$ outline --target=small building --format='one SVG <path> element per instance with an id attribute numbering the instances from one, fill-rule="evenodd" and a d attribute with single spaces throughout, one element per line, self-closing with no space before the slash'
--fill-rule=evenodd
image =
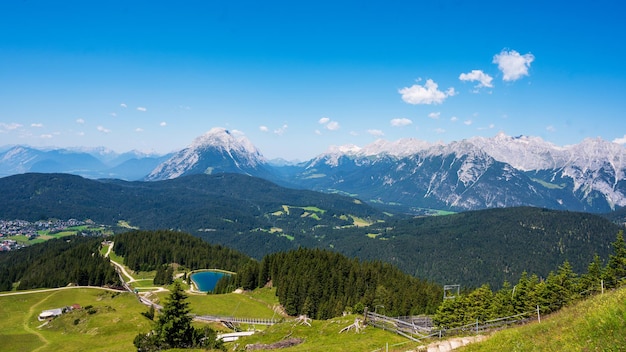
<path id="1" fill-rule="evenodd" d="M 56 309 L 45 310 L 40 313 L 38 317 L 38 321 L 42 321 L 54 318 L 61 315 L 65 312 L 67 308 L 54 308 Z"/>

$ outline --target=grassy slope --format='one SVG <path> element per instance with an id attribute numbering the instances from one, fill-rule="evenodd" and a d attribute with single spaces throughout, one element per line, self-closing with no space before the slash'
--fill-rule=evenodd
<path id="1" fill-rule="evenodd" d="M 149 331 L 150 323 L 139 313 L 146 310 L 145 306 L 139 304 L 134 296 L 128 293 L 116 294 L 97 289 L 68 289 L 55 291 L 0 297 L 0 339 L 3 351 L 73 351 L 92 350 L 127 351 L 135 349 L 132 342 L 138 331 Z M 54 320 L 49 325 L 39 327 L 43 324 L 36 319 L 40 311 L 71 305 L 75 303 L 85 306 L 92 305 L 96 312 L 90 315 L 86 310 L 74 311 Z"/>
<path id="2" fill-rule="evenodd" d="M 243 351 L 245 345 L 258 343 L 265 344 L 270 344 L 278 342 L 286 338 L 300 338 L 304 340 L 303 344 L 279 350 L 284 352 L 302 351 L 313 352 L 318 351 L 322 352 L 333 351 L 384 351 L 388 344 L 390 351 L 405 351 L 416 347 L 416 343 L 408 342 L 407 339 L 383 330 L 371 327 L 367 327 L 359 333 L 349 331 L 339 334 L 340 330 L 352 324 L 356 316 L 350 315 L 323 321 L 311 321 L 311 327 L 290 321 L 272 326 L 264 331 L 237 341 L 239 345 L 237 351 Z"/>
<path id="3" fill-rule="evenodd" d="M 79 288 L 5 296 L 0 296 L 0 351 L 79 351 L 90 350 L 127 351 L 135 349 L 132 342 L 137 333 L 150 331 L 150 321 L 140 314 L 148 310 L 130 293 L 113 293 L 99 289 Z M 271 307 L 278 302 L 273 290 L 263 289 L 248 294 L 210 295 L 190 295 L 189 302 L 194 313 L 216 315 L 231 315 L 264 318 L 271 318 L 275 315 Z M 71 312 L 53 320 L 50 324 L 43 326 L 37 319 L 38 314 L 43 310 L 68 306 L 75 303 L 85 306 L 92 305 L 96 312 L 91 315 L 85 310 Z M 277 313 L 275 318 L 280 318 Z"/>
<path id="4" fill-rule="evenodd" d="M 564 309 L 557 313 L 543 319 L 541 323 L 534 323 L 524 326 L 498 332 L 484 342 L 467 346 L 461 351 L 493 351 L 498 350 L 519 351 L 626 351 L 626 287 L 619 290 L 596 296 Z"/>
<path id="5" fill-rule="evenodd" d="M 115 294 L 101 290 L 80 288 L 0 297 L 0 338 L 2 351 L 69 351 L 92 350 L 121 351 L 133 350 L 132 341 L 136 334 L 150 330 L 150 322 L 139 313 L 147 310 L 131 293 Z M 543 319 L 541 323 L 534 323 L 496 333 L 486 341 L 466 347 L 463 351 L 492 351 L 496 350 L 519 351 L 618 351 L 626 349 L 626 289 L 621 289 L 579 303 Z M 384 348 L 388 345 L 390 351 L 413 350 L 417 345 L 399 336 L 369 326 L 359 334 L 351 331 L 339 335 L 339 330 L 353 323 L 355 316 L 346 316 L 324 321 L 312 321 L 312 327 L 296 324 L 291 320 L 269 328 L 262 332 L 239 341 L 239 346 L 254 343 L 272 344 L 288 337 L 303 338 L 305 343 L 283 351 L 340 351 L 347 350 L 371 351 Z M 207 314 L 272 317 L 270 306 L 275 303 L 274 290 L 264 289 L 248 295 L 199 295 L 190 297 L 192 311 Z M 75 303 L 85 306 L 92 305 L 96 311 L 93 315 L 84 310 L 72 312 L 54 320 L 44 327 L 36 318 L 42 310 L 60 307 Z"/>

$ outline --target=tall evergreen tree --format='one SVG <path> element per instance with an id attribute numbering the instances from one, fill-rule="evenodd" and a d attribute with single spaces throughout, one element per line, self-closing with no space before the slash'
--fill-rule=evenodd
<path id="1" fill-rule="evenodd" d="M 154 330 L 146 334 L 140 334 L 135 337 L 134 344 L 140 352 L 157 351 L 162 349 L 177 348 L 196 348 L 200 347 L 220 349 L 224 349 L 222 341 L 216 339 L 216 332 L 208 327 L 202 330 L 195 329 L 191 324 L 192 318 L 189 314 L 189 303 L 186 301 L 187 297 L 182 288 L 179 281 L 175 281 L 170 294 L 159 316 Z"/>
<path id="2" fill-rule="evenodd" d="M 617 287 L 620 281 L 626 279 L 626 244 L 624 240 L 623 231 L 620 231 L 617 235 L 616 241 L 612 243 L 613 253 L 609 257 L 609 261 L 605 270 L 604 275 L 605 285 L 610 288 Z"/>

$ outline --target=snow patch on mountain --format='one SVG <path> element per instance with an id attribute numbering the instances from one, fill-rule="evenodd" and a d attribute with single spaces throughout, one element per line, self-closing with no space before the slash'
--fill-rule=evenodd
<path id="1" fill-rule="evenodd" d="M 216 127 L 198 137 L 186 148 L 175 154 L 169 159 L 158 166 L 145 178 L 148 180 L 156 180 L 171 179 L 179 177 L 189 172 L 196 173 L 209 173 L 212 171 L 203 170 L 195 170 L 202 160 L 208 158 L 220 158 L 238 170 L 246 174 L 251 170 L 261 165 L 266 163 L 265 159 L 252 143 L 244 136 L 238 133 L 234 133 L 224 128 Z M 212 170 L 212 166 L 208 166 L 210 170 Z"/>

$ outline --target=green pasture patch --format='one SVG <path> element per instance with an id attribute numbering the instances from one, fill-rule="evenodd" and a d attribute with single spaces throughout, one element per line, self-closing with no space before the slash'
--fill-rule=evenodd
<path id="1" fill-rule="evenodd" d="M 308 218 L 306 217 L 312 218 L 319 221 L 322 218 L 317 214 L 319 213 L 305 211 L 300 217 L 303 218 Z"/>
<path id="2" fill-rule="evenodd" d="M 146 310 L 145 306 L 139 303 L 134 295 L 127 293 L 111 292 L 94 288 L 69 288 L 50 291 L 42 291 L 10 296 L 0 296 L 0 336 L 3 351 L 85 351 L 89 350 L 112 351 L 125 351 L 134 350 L 133 339 L 140 332 L 149 330 L 150 322 L 139 313 Z M 56 318 L 45 324 L 36 318 L 44 310 L 68 306 L 79 303 L 83 309 L 73 311 Z"/>
<path id="3" fill-rule="evenodd" d="M 354 323 L 356 317 L 362 320 L 362 316 L 350 315 L 323 321 L 313 320 L 310 327 L 291 320 L 269 327 L 263 331 L 248 337 L 240 338 L 237 342 L 238 346 L 234 351 L 243 351 L 247 344 L 271 344 L 283 340 L 287 337 L 300 339 L 304 340 L 301 344 L 280 350 L 289 351 L 308 351 L 312 352 L 321 351 L 384 351 L 388 346 L 390 351 L 399 350 L 405 351 L 414 349 L 418 344 L 408 340 L 396 334 L 372 327 L 367 327 L 358 334 L 352 330 L 341 333 L 338 332 L 344 328 Z"/>
<path id="4" fill-rule="evenodd" d="M 23 245 L 27 245 L 32 243 L 32 241 L 29 241 L 28 237 L 24 235 L 16 235 L 12 236 L 8 236 L 3 238 L 4 239 L 17 241 L 16 242 L 19 244 Z"/>
<path id="5" fill-rule="evenodd" d="M 265 287 L 243 293 L 248 296 L 254 300 L 264 303 L 267 307 L 273 307 L 279 304 L 278 298 L 276 295 L 276 288 Z"/>
<path id="6" fill-rule="evenodd" d="M 113 251 L 111 251 L 109 255 L 110 260 L 114 261 L 115 262 L 123 265 L 124 263 L 124 257 L 118 255 Z M 127 269 L 128 271 L 128 268 Z"/>
<path id="7" fill-rule="evenodd" d="M 130 284 L 133 288 L 137 288 L 139 289 L 145 287 L 153 287 L 155 286 L 152 278 L 148 279 L 142 279 L 131 282 Z"/>
<path id="8" fill-rule="evenodd" d="M 287 238 L 288 240 L 292 241 L 296 238 L 294 236 L 286 234 L 282 234 L 279 236 Z"/>
<path id="9" fill-rule="evenodd" d="M 302 207 L 300 208 L 306 211 L 320 213 L 324 214 L 326 211 L 326 210 L 318 208 L 319 207 L 311 206 L 305 206 L 307 207 Z"/>
<path id="10" fill-rule="evenodd" d="M 357 227 L 365 227 L 370 226 L 374 223 L 368 220 L 352 215 L 349 216 L 353 219 L 353 224 Z"/>
<path id="11" fill-rule="evenodd" d="M 187 300 L 190 304 L 191 314 L 204 315 L 229 316 L 238 317 L 270 319 L 272 318 L 279 319 L 279 315 L 273 311 L 272 306 L 266 302 L 264 296 L 254 297 L 246 294 L 232 293 L 227 294 L 188 294 Z M 155 294 L 163 305 L 169 295 L 169 292 L 160 292 Z"/>
<path id="12" fill-rule="evenodd" d="M 129 229 L 134 230 L 136 230 L 140 228 L 138 227 L 129 225 L 131 224 L 125 220 L 120 220 L 117 222 L 117 226 L 120 227 Z"/>
<path id="13" fill-rule="evenodd" d="M 369 238 L 370 238 L 374 239 L 382 234 L 379 233 L 369 233 L 365 235 Z"/>

